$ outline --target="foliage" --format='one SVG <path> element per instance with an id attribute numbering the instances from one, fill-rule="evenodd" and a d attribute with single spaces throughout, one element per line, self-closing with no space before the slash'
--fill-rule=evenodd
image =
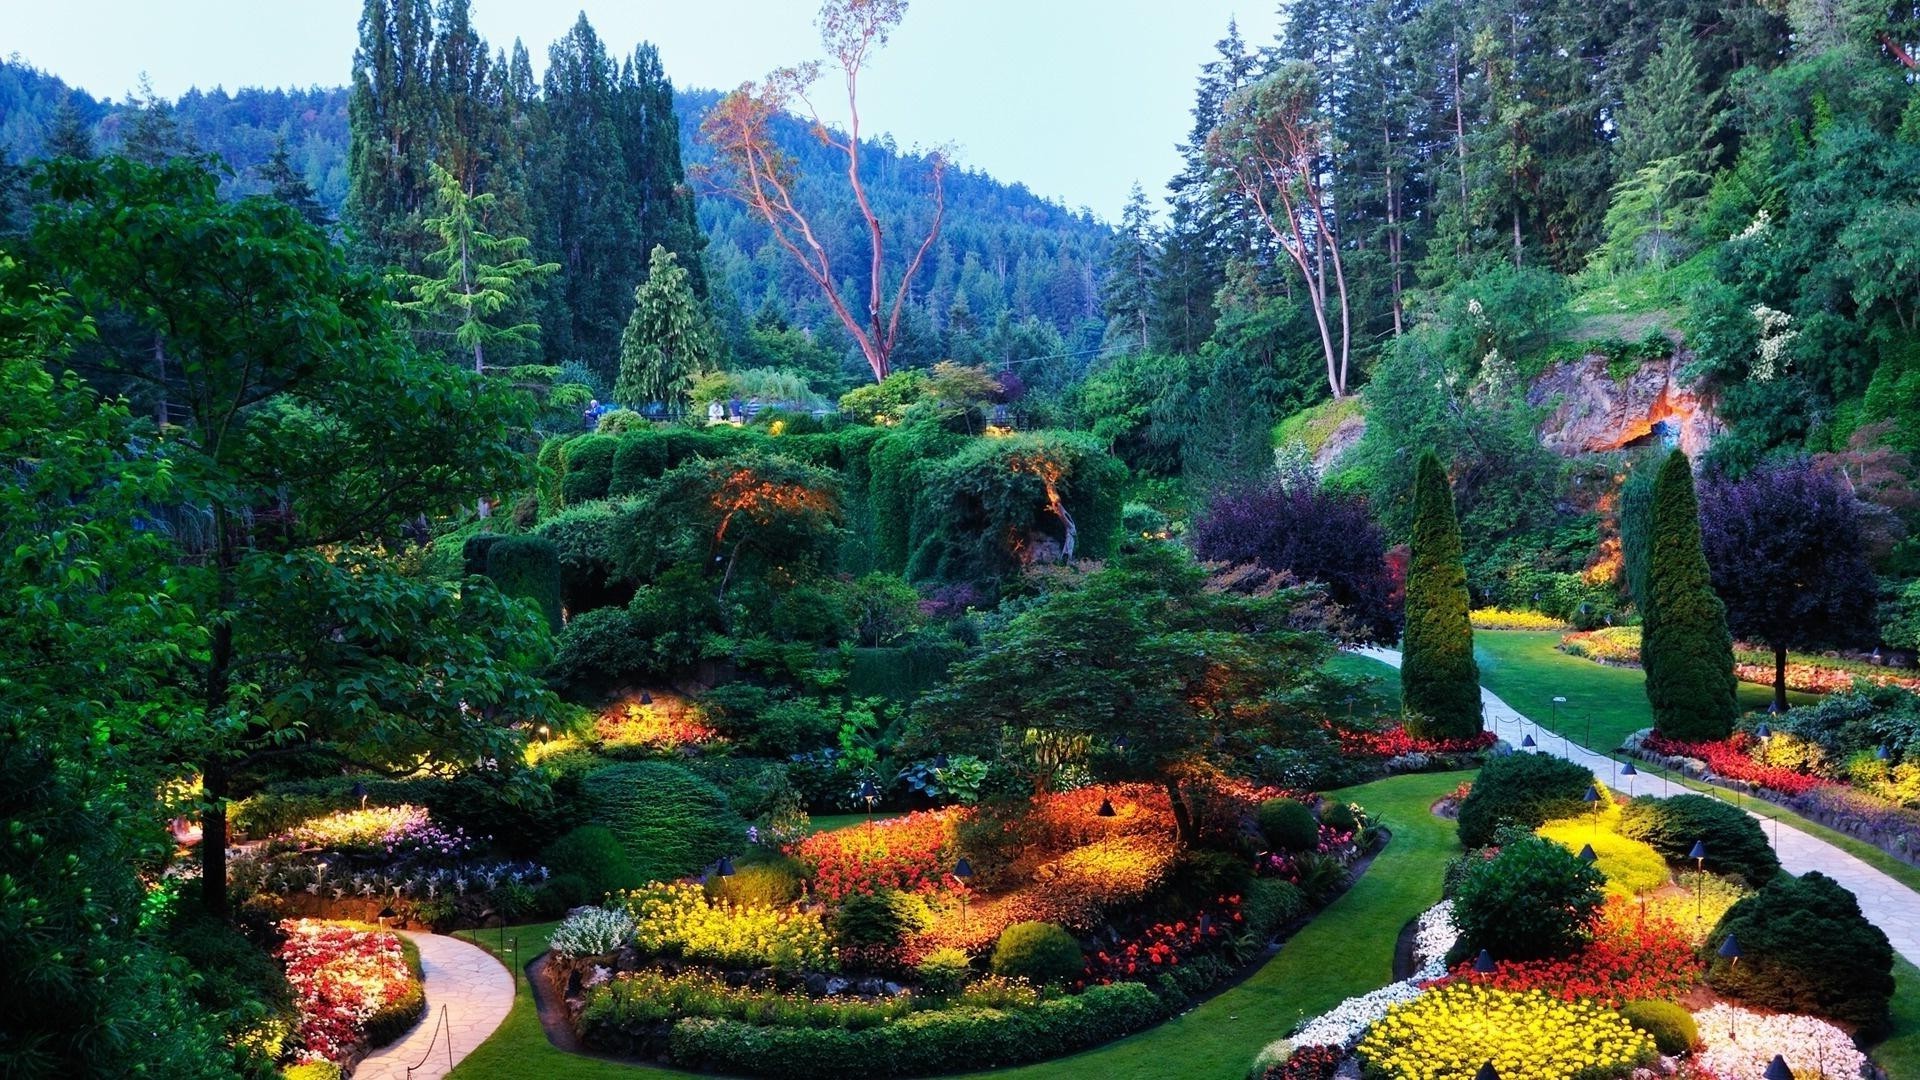
<path id="1" fill-rule="evenodd" d="M 1688 1052 L 1700 1042 L 1698 1027 L 1693 1016 L 1683 1007 L 1668 1001 L 1653 999 L 1640 999 L 1627 1002 L 1619 1008 L 1620 1015 L 1636 1028 L 1648 1034 L 1662 1055 L 1675 1056 Z"/>
<path id="2" fill-rule="evenodd" d="M 618 902 L 633 916 L 635 946 L 644 954 L 675 956 L 732 967 L 774 967 L 782 971 L 831 970 L 836 962 L 829 931 L 820 916 L 791 908 L 711 899 L 699 884 L 655 884 L 620 895 Z"/>
<path id="3" fill-rule="evenodd" d="M 1472 632 L 1459 526 L 1454 511 L 1452 489 L 1438 459 L 1430 452 L 1422 457 L 1415 481 L 1417 488 L 1411 559 L 1407 573 L 1406 614 L 1401 675 L 1403 707 L 1414 735 L 1463 738 L 1480 731 L 1482 710 L 1478 671 L 1472 652 Z"/>
<path id="4" fill-rule="evenodd" d="M 688 272 L 679 265 L 676 253 L 659 244 L 652 248 L 646 278 L 633 291 L 633 311 L 621 335 L 615 399 L 625 405 L 644 406 L 659 402 L 676 405 L 687 398 L 693 380 L 713 365 L 714 356 L 703 311 L 691 287 Z"/>
<path id="5" fill-rule="evenodd" d="M 606 826 L 619 838 L 641 879 L 671 877 L 689 873 L 727 853 L 738 844 L 746 826 L 730 807 L 718 788 L 677 766 L 661 762 L 632 762 L 612 765 L 587 775 L 583 785 L 595 823 Z"/>
<path id="6" fill-rule="evenodd" d="M 1325 490 L 1310 482 L 1287 483 L 1276 477 L 1260 485 L 1224 491 L 1214 497 L 1192 523 L 1188 539 L 1198 559 L 1233 564 L 1252 562 L 1273 571 L 1290 573 L 1299 580 L 1324 584 L 1329 598 L 1349 616 L 1356 634 L 1370 640 L 1391 641 L 1397 637 L 1399 616 L 1392 601 L 1394 585 L 1387 566 L 1385 535 L 1373 521 L 1362 497 Z"/>
<path id="7" fill-rule="evenodd" d="M 887 889 L 872 892 L 853 893 L 841 899 L 833 912 L 830 925 L 836 945 L 842 950 L 885 949 L 898 946 L 907 933 L 917 928 L 914 907 L 900 891 Z"/>
<path id="8" fill-rule="evenodd" d="M 1266 800 L 1259 805 L 1257 813 L 1258 827 L 1270 848 L 1281 851 L 1296 852 L 1311 850 L 1319 843 L 1319 823 L 1309 809 L 1297 800 L 1282 798 Z"/>
<path id="9" fill-rule="evenodd" d="M 562 603 L 571 620 L 588 611 L 612 605 L 623 605 L 631 596 L 631 584 L 620 579 L 616 571 L 616 554 L 619 549 L 620 530 L 627 522 L 618 502 L 594 501 L 549 513 L 543 510 L 542 519 L 532 535 L 554 544 L 560 567 Z"/>
<path id="10" fill-rule="evenodd" d="M 915 1013 L 896 1022 L 860 1031 L 779 1027 L 718 1020 L 685 1020 L 675 1025 L 671 1038 L 671 1060 L 684 1067 L 735 1073 L 819 1080 L 858 1072 L 894 1076 L 934 1075 L 951 1071 L 954 1061 L 966 1061 L 984 1068 L 1016 1064 L 1095 1045 L 1146 1027 L 1164 1015 L 1164 1006 L 1149 988 L 1135 982 L 1096 987 L 1077 995 L 1043 999 L 1029 1008 L 1011 1010 L 961 1006 Z"/>
<path id="11" fill-rule="evenodd" d="M 557 549 L 550 541 L 537 537 L 503 536 L 487 549 L 487 574 L 505 595 L 518 599 L 531 600 L 536 610 L 543 615 L 551 630 L 559 631 L 562 620 L 562 578 Z"/>
<path id="12" fill-rule="evenodd" d="M 623 971 L 589 989 L 576 1019 L 582 1039 L 595 1048 L 624 1049 L 612 1036 L 614 1031 L 630 1034 L 646 1031 L 649 1027 L 689 1017 L 736 1020 L 762 1026 L 860 1031 L 895 1021 L 911 1013 L 918 1002 L 909 994 L 874 1000 L 851 995 L 815 998 L 799 993 L 729 986 L 720 976 L 697 970 L 669 973 L 653 970 Z"/>
<path id="13" fill-rule="evenodd" d="M 604 498 L 609 494 L 615 454 L 621 441 L 613 435 L 590 434 L 573 438 L 565 443 L 560 452 L 563 469 L 560 483 L 563 505 L 574 506 Z"/>
<path id="14" fill-rule="evenodd" d="M 1652 1039 L 1612 1011 L 1582 1002 L 1568 1003 L 1537 991 L 1514 993 L 1458 983 L 1443 986 L 1389 1012 L 1359 1043 L 1358 1053 L 1368 1069 L 1389 1080 L 1438 1080 L 1471 1068 L 1470 1062 L 1498 1061 L 1503 1074 L 1551 1080 L 1594 1080 L 1624 1076 L 1658 1056 Z"/>
<path id="15" fill-rule="evenodd" d="M 1036 985 L 1071 982 L 1081 976 L 1084 959 L 1079 943 L 1059 925 L 1042 922 L 1022 922 L 1013 924 L 1002 931 L 992 953 L 991 968 L 996 975 L 1025 979 Z"/>
<path id="16" fill-rule="evenodd" d="M 1475 609 L 1470 612 L 1470 624 L 1477 629 L 1500 630 L 1557 630 L 1567 628 L 1563 620 L 1539 612 L 1488 607 Z"/>
<path id="17" fill-rule="evenodd" d="M 854 894 L 889 889 L 929 892 L 948 887 L 957 827 L 968 819 L 966 810 L 921 811 L 853 828 L 812 834 L 792 846 L 789 853 L 808 867 L 814 893 L 832 902 Z"/>
<path id="18" fill-rule="evenodd" d="M 1490 759 L 1483 767 L 1459 809 L 1460 842 L 1471 850 L 1493 842 L 1497 828 L 1511 824 L 1531 830 L 1552 819 L 1575 816 L 1584 810 L 1583 796 L 1594 781 L 1592 774 L 1582 767 L 1548 755 L 1515 753 Z"/>
<path id="19" fill-rule="evenodd" d="M 1753 886 L 1763 885 L 1779 872 L 1779 862 L 1759 822 L 1736 807 L 1707 796 L 1688 794 L 1663 798 L 1639 796 L 1622 807 L 1619 830 L 1623 836 L 1648 843 L 1673 862 L 1692 865 L 1691 851 L 1697 842 L 1706 845 L 1705 867 L 1715 873 L 1737 874 Z"/>
<path id="20" fill-rule="evenodd" d="M 915 967 L 915 974 L 922 992 L 937 998 L 949 996 L 959 990 L 972 975 L 971 960 L 964 951 L 950 947 L 942 947 L 930 951 Z"/>
<path id="21" fill-rule="evenodd" d="M 583 907 L 569 913 L 549 937 L 549 949 L 560 958 L 569 959 L 610 954 L 633 940 L 635 926 L 633 918 L 624 911 L 614 907 Z"/>
<path id="22" fill-rule="evenodd" d="M 1649 892 L 1667 884 L 1671 877 L 1665 858 L 1648 844 L 1621 836 L 1616 829 L 1618 814 L 1602 815 L 1597 824 L 1593 814 L 1545 823 L 1536 833 L 1575 853 L 1590 845 L 1596 856 L 1595 865 L 1605 878 L 1608 894 L 1635 895 Z"/>
<path id="23" fill-rule="evenodd" d="M 1112 551 L 1119 529 L 1125 468 L 1088 437 L 1076 433 L 1044 432 L 972 441 L 957 452 L 927 466 L 914 499 L 907 538 L 905 574 L 911 580 L 976 581 L 1005 576 L 1021 566 L 1041 562 L 1104 558 Z"/>
<path id="24" fill-rule="evenodd" d="M 1454 899 L 1453 919 L 1468 950 L 1487 949 L 1496 959 L 1527 960 L 1552 959 L 1573 954 L 1592 940 L 1593 924 L 1602 904 L 1602 873 L 1556 843 L 1524 834 L 1510 839 L 1493 858 L 1471 861 Z"/>
<path id="25" fill-rule="evenodd" d="M 1702 541 L 1691 464 L 1684 453 L 1676 450 L 1664 464 L 1654 490 L 1649 529 L 1648 592 L 1643 618 L 1642 661 L 1656 728 L 1672 738 L 1710 739 L 1726 737 L 1736 710 L 1731 638 L 1726 625 L 1725 606 L 1714 593 Z"/>
<path id="26" fill-rule="evenodd" d="M 609 892 L 636 887 L 641 881 L 619 839 L 610 829 L 600 825 L 585 825 L 568 832 L 546 847 L 541 854 L 541 863 L 556 875 L 574 875 L 582 879 L 593 896 L 602 896 Z"/>
<path id="27" fill-rule="evenodd" d="M 1894 986 L 1892 948 L 1885 933 L 1866 920 L 1853 893 L 1814 870 L 1802 876 L 1779 875 L 1730 908 L 1716 926 L 1708 944 L 1733 936 L 1740 948 L 1738 963 L 1714 955 L 1707 973 L 1707 982 L 1723 995 L 1781 1012 L 1808 1013 L 1842 1022 L 1869 1036 L 1886 1028 Z"/>

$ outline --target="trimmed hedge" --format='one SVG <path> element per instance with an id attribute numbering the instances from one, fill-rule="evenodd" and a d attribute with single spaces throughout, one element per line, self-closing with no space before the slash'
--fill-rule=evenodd
<path id="1" fill-rule="evenodd" d="M 1699 1043 L 1697 1023 L 1685 1007 L 1667 1001 L 1648 999 L 1627 1002 L 1619 1011 L 1623 1018 L 1635 1027 L 1653 1037 L 1659 1052 L 1666 1056 L 1675 1056 L 1686 1053 Z"/>
<path id="2" fill-rule="evenodd" d="M 746 823 L 732 808 L 720 789 L 683 768 L 663 762 L 620 763 L 586 775 L 583 784 L 593 820 L 608 827 L 623 843 L 635 871 L 644 880 L 664 880 L 688 875 L 743 846 Z"/>
<path id="3" fill-rule="evenodd" d="M 1162 1018 L 1168 1010 L 1149 988 L 1139 983 L 1124 982 L 1090 988 L 1079 995 L 1049 999 L 1029 1008 L 1010 1011 L 968 1006 L 913 1013 L 896 1021 L 858 1031 L 764 1026 L 729 1020 L 684 1019 L 673 1025 L 669 1053 L 675 1065 L 728 1074 L 790 1077 L 799 1080 L 853 1076 L 919 1076 L 1008 1066 L 1046 1059 L 1103 1043 L 1146 1027 Z"/>
<path id="4" fill-rule="evenodd" d="M 1690 868 L 1696 865 L 1690 854 L 1695 842 L 1704 842 L 1706 849 L 1705 867 L 1709 872 L 1738 875 L 1753 887 L 1760 887 L 1780 873 L 1780 863 L 1759 822 L 1736 807 L 1706 796 L 1690 794 L 1661 799 L 1640 795 L 1623 806 L 1619 829 L 1620 835 L 1647 843 L 1671 861 Z"/>
<path id="5" fill-rule="evenodd" d="M 1405 590 L 1405 619 L 1401 673 L 1402 701 L 1409 732 L 1417 736 L 1433 738 L 1466 738 L 1476 735 L 1482 728 L 1482 705 L 1478 668 L 1473 653 L 1470 607 L 1462 542 L 1451 488 L 1438 457 L 1428 450 L 1418 462 L 1414 489 L 1415 512 Z"/>
<path id="6" fill-rule="evenodd" d="M 568 508 L 544 520 L 532 534 L 554 544 L 561 572 L 561 594 L 565 608 L 573 617 L 592 609 L 627 605 L 635 590 L 635 582 L 622 579 L 616 570 L 623 528 L 630 528 L 626 507 L 604 500 Z"/>
<path id="7" fill-rule="evenodd" d="M 551 541 L 535 536 L 512 536 L 501 538 L 487 549 L 487 575 L 503 593 L 515 597 L 531 600 L 546 618 L 551 630 L 558 632 L 562 624 L 562 579 L 558 550 Z"/>
<path id="8" fill-rule="evenodd" d="M 578 437 L 566 443 L 561 452 L 563 471 L 560 487 L 563 505 L 576 505 L 608 496 L 614 458 L 620 439 L 607 435 L 592 434 Z"/>
<path id="9" fill-rule="evenodd" d="M 1855 895 L 1817 870 L 1802 876 L 1778 875 L 1753 895 L 1736 902 L 1722 918 L 1703 948 L 1710 960 L 1706 981 L 1722 994 L 1769 1009 L 1822 1016 L 1856 1028 L 1868 1039 L 1885 1031 L 1890 1019 L 1890 1000 L 1895 988 L 1893 950 L 1885 933 L 1865 920 Z M 1736 938 L 1741 954 L 1736 963 L 1721 957 L 1714 951 L 1730 934 Z"/>
<path id="10" fill-rule="evenodd" d="M 645 880 L 635 871 L 619 838 L 603 825 L 585 825 L 572 830 L 549 845 L 541 854 L 540 862 L 555 876 L 574 875 L 583 881 L 591 896 L 599 897 L 613 891 L 638 888 Z"/>
<path id="11" fill-rule="evenodd" d="M 1256 810 L 1258 826 L 1268 845 L 1275 850 L 1287 852 L 1311 851 L 1317 846 L 1319 837 L 1319 824 L 1305 805 L 1293 799 L 1276 798 L 1263 801 Z"/>
<path id="12" fill-rule="evenodd" d="M 1068 982 L 1080 976 L 1085 968 L 1084 956 L 1078 942 L 1060 926 L 1049 922 L 1030 921 L 1012 924 L 1001 933 L 991 956 L 991 970 L 998 975 L 1023 978 L 1037 986 Z"/>
<path id="13" fill-rule="evenodd" d="M 1703 545 L 1691 464 L 1683 451 L 1675 450 L 1662 468 L 1654 488 L 1648 535 L 1647 605 L 1643 613 L 1642 667 L 1656 728 L 1670 738 L 1707 742 L 1728 737 L 1738 708 L 1731 639 L 1722 602 L 1714 591 Z"/>
<path id="14" fill-rule="evenodd" d="M 546 673 L 547 678 L 564 685 L 585 689 L 613 686 L 654 671 L 648 638 L 640 633 L 633 617 L 625 607 L 601 607 L 576 614 L 557 635 L 553 658 Z"/>
<path id="15" fill-rule="evenodd" d="M 1583 797 L 1595 778 L 1586 768 L 1548 755 L 1516 753 L 1489 759 L 1475 779 L 1467 797 L 1460 804 L 1458 818 L 1460 840 L 1468 849 L 1482 847 L 1492 842 L 1496 829 L 1505 824 L 1532 830 L 1550 820 L 1577 815 L 1584 810 Z"/>
<path id="16" fill-rule="evenodd" d="M 489 533 L 480 533 L 469 537 L 462 543 L 461 554 L 464 572 L 470 576 L 485 576 L 489 552 L 493 545 L 506 537 L 501 534 Z"/>

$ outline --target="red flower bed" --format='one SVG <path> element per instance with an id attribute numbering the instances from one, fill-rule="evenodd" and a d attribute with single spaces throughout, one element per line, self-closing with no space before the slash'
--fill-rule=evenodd
<path id="1" fill-rule="evenodd" d="M 1260 1080 L 1332 1080 L 1346 1055 L 1342 1048 L 1331 1046 L 1307 1046 L 1295 1048 L 1284 1063 L 1269 1067 Z"/>
<path id="2" fill-rule="evenodd" d="M 286 920 L 280 925 L 287 938 L 278 952 L 294 992 L 300 1020 L 297 1035 L 303 1047 L 302 1061 L 348 1062 L 365 1042 L 368 1024 L 381 1013 L 399 1006 L 409 994 L 417 991 L 417 983 L 407 965 L 399 938 L 391 932 L 306 920 Z"/>
<path id="3" fill-rule="evenodd" d="M 1486 750 L 1494 744 L 1496 737 L 1493 732 L 1483 731 L 1464 739 L 1423 739 L 1411 735 L 1400 724 L 1385 729 L 1373 730 L 1330 728 L 1343 754 L 1359 757 L 1393 757 L 1411 753 L 1471 753 Z"/>
<path id="4" fill-rule="evenodd" d="M 1100 950 L 1087 958 L 1083 985 L 1099 984 L 1144 979 L 1157 971 L 1178 966 L 1183 958 L 1223 943 L 1243 920 L 1241 896 L 1221 896 L 1191 920 L 1155 924 L 1136 936 Z"/>
<path id="5" fill-rule="evenodd" d="M 853 893 L 869 893 L 885 888 L 930 893 L 952 885 L 949 873 L 954 859 L 954 827 L 970 812 L 962 807 L 933 811 L 918 811 L 900 818 L 808 836 L 786 847 L 787 853 L 804 861 L 812 870 L 815 895 L 833 902 Z"/>
<path id="6" fill-rule="evenodd" d="M 1758 784 L 1790 796 L 1799 796 L 1815 788 L 1833 785 L 1834 781 L 1755 761 L 1749 754 L 1755 740 L 1745 732 L 1736 733 L 1728 739 L 1709 742 L 1689 742 L 1665 738 L 1656 732 L 1647 736 L 1642 745 L 1648 751 L 1665 756 L 1691 757 L 1704 761 L 1713 772 L 1725 778 Z"/>
<path id="7" fill-rule="evenodd" d="M 1494 973 L 1476 974 L 1471 961 L 1462 962 L 1451 974 L 1454 978 L 1515 992 L 1538 989 L 1569 1001 L 1585 998 L 1616 1008 L 1628 1000 L 1652 998 L 1671 999 L 1683 995 L 1700 981 L 1702 967 L 1687 933 L 1673 920 L 1657 915 L 1643 915 L 1637 904 L 1619 896 L 1608 900 L 1596 924 L 1594 941 L 1578 954 L 1564 959 L 1497 963 Z"/>

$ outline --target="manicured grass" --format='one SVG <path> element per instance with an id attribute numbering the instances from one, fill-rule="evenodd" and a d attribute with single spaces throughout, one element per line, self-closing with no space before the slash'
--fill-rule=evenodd
<path id="1" fill-rule="evenodd" d="M 1327 671 L 1344 677 L 1369 680 L 1355 705 L 1358 715 L 1383 714 L 1398 716 L 1400 706 L 1401 684 L 1398 669 L 1365 656 L 1348 652 L 1338 652 L 1324 665 Z"/>
<path id="2" fill-rule="evenodd" d="M 850 814 L 811 815 L 808 829 L 809 833 L 827 832 L 867 824 L 870 818 L 867 813 L 848 813 Z M 878 822 L 883 821 L 894 815 L 889 812 L 879 812 L 871 816 L 871 821 Z"/>
<path id="3" fill-rule="evenodd" d="M 1909 1077 L 1920 1078 L 1920 970 L 1896 954 L 1895 961 L 1896 992 L 1892 1001 L 1893 1027 L 1890 1037 L 1871 1051 L 1871 1055 L 1893 1080 L 1904 1080 Z"/>
<path id="4" fill-rule="evenodd" d="M 1457 850 L 1452 823 L 1429 814 L 1429 805 L 1456 786 L 1467 773 L 1401 776 L 1334 793 L 1339 797 L 1364 804 L 1393 829 L 1394 838 L 1356 885 L 1289 941 L 1274 958 L 1244 982 L 1183 1015 L 1128 1039 L 1057 1061 L 983 1075 L 1027 1078 L 1090 1078 L 1205 1077 L 1233 1080 L 1243 1076 L 1259 1048 L 1284 1035 L 1296 1021 L 1392 980 L 1392 956 L 1401 926 L 1438 899 L 1442 867 Z M 632 1080 L 638 1067 L 568 1054 L 551 1047 L 541 1027 L 523 971 L 516 968 L 517 997 L 501 1028 L 452 1072 L 455 1080 L 504 1080 L 532 1076 L 562 1080 Z M 508 928 L 522 962 L 544 950 L 555 922 Z M 474 931 L 460 936 L 498 954 L 499 931 Z M 646 1066 L 649 1075 L 693 1076 L 677 1070 Z"/>

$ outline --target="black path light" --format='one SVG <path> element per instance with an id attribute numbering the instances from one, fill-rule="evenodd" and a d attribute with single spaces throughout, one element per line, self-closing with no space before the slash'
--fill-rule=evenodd
<path id="1" fill-rule="evenodd" d="M 962 886 L 960 897 L 960 902 L 962 910 L 962 926 L 966 926 L 969 895 L 966 887 L 974 873 L 969 860 L 963 856 L 956 861 L 952 873 Z"/>
<path id="2" fill-rule="evenodd" d="M 1486 975 L 1494 973 L 1496 969 L 1496 964 L 1489 951 L 1483 948 L 1475 959 L 1473 969 L 1478 974 Z"/>
<path id="3" fill-rule="evenodd" d="M 1593 812 L 1593 835 L 1597 837 L 1598 824 L 1600 816 L 1600 805 L 1602 801 L 1602 797 L 1597 788 L 1597 784 L 1590 783 L 1589 787 L 1583 795 L 1583 800 Z"/>
<path id="4" fill-rule="evenodd" d="M 1629 798 L 1633 797 L 1633 778 L 1637 777 L 1638 771 L 1630 760 L 1622 764 L 1619 771 L 1619 775 L 1628 781 L 1628 792 Z"/>
<path id="5" fill-rule="evenodd" d="M 1763 1073 L 1763 1080 L 1794 1080 L 1794 1075 L 1792 1070 L 1786 1062 L 1783 1055 L 1776 1054 Z"/>
<path id="6" fill-rule="evenodd" d="M 1110 798 L 1103 797 L 1102 801 L 1096 812 L 1096 815 L 1105 818 L 1114 818 L 1117 814 Z"/>
<path id="7" fill-rule="evenodd" d="M 1703 840 L 1696 840 L 1688 856 L 1696 861 L 1697 874 L 1696 921 L 1702 917 L 1704 886 L 1704 860 L 1706 856 L 1706 847 Z"/>
<path id="8" fill-rule="evenodd" d="M 723 878 L 734 876 L 735 871 L 732 863 L 730 857 L 723 855 L 718 861 L 716 865 L 716 871 L 718 875 Z"/>
<path id="9" fill-rule="evenodd" d="M 946 754 L 943 752 L 935 755 L 931 762 L 931 767 L 937 771 L 944 771 L 950 767 L 950 760 Z"/>
<path id="10" fill-rule="evenodd" d="M 1877 760 L 1884 761 L 1890 759 L 1890 751 L 1888 745 L 1882 744 L 1875 749 L 1875 756 Z"/>
<path id="11" fill-rule="evenodd" d="M 1557 716 L 1559 707 L 1566 704 L 1568 699 L 1564 696 L 1556 695 L 1551 698 L 1550 717 L 1550 729 L 1558 732 L 1558 721 Z"/>
<path id="12" fill-rule="evenodd" d="M 361 781 L 355 781 L 350 790 L 350 795 L 358 800 L 360 808 L 364 811 L 369 795 L 369 791 L 366 784 Z"/>
<path id="13" fill-rule="evenodd" d="M 1530 750 L 1535 749 L 1538 745 L 1530 733 L 1524 736 L 1521 745 L 1523 749 Z"/>
<path id="14" fill-rule="evenodd" d="M 1717 955 L 1730 961 L 1730 966 L 1737 966 L 1737 962 L 1742 954 L 1735 935 L 1729 934 L 1717 950 Z"/>
<path id="15" fill-rule="evenodd" d="M 1490 1060 L 1477 1071 L 1474 1080 L 1500 1080 L 1499 1074 Z"/>
<path id="16" fill-rule="evenodd" d="M 1591 844 L 1585 844 L 1578 854 L 1578 858 L 1582 862 L 1590 865 L 1597 862 L 1597 854 Z"/>
<path id="17" fill-rule="evenodd" d="M 649 691 L 642 689 L 639 695 L 638 703 L 643 706 L 649 706 L 653 704 L 653 698 Z"/>
<path id="18" fill-rule="evenodd" d="M 880 793 L 869 777 L 868 779 L 863 779 L 855 796 L 866 803 L 868 820 L 867 824 L 871 827 L 874 809 Z"/>

